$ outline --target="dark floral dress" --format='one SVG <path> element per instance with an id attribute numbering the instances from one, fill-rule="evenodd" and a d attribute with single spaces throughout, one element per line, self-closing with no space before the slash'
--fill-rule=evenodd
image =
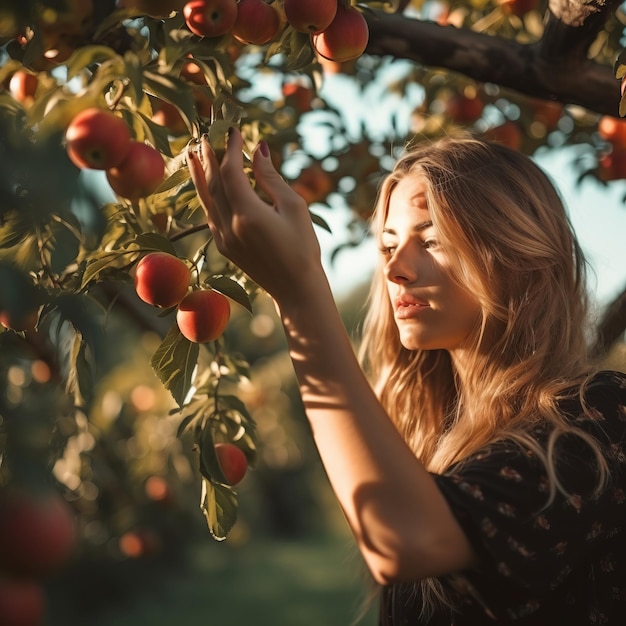
<path id="1" fill-rule="evenodd" d="M 592 492 L 596 483 L 596 461 L 588 446 L 575 436 L 561 436 L 557 442 L 558 473 L 567 496 L 559 491 L 551 504 L 545 507 L 549 489 L 546 471 L 534 454 L 511 442 L 502 442 L 490 446 L 459 466 L 434 478 L 479 556 L 481 566 L 439 579 L 454 608 L 440 607 L 430 618 L 419 615 L 422 604 L 418 585 L 404 584 L 383 588 L 379 624 L 393 626 L 476 626 L 511 623 L 517 626 L 551 626 L 626 625 L 626 375 L 616 372 L 600 372 L 592 382 L 585 397 L 592 414 L 586 415 L 578 401 L 563 403 L 562 410 L 579 427 L 599 440 L 605 447 L 611 477 L 608 485 L 597 498 Z M 546 429 L 535 430 L 538 440 L 547 439 Z"/>

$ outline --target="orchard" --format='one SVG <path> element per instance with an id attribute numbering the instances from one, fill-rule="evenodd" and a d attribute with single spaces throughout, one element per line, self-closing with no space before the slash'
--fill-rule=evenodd
<path id="1" fill-rule="evenodd" d="M 626 55 L 621 55 L 624 15 L 619 2 L 499 0 L 426 2 L 416 0 L 24 0 L 0 3 L 0 548 L 0 612 L 16 610 L 21 597 L 40 598 L 38 582 L 82 553 L 113 545 L 124 556 L 156 553 L 166 545 L 132 511 L 137 498 L 175 507 L 174 484 L 188 481 L 213 538 L 224 540 L 236 524 L 240 494 L 269 461 L 294 458 L 285 451 L 304 447 L 280 409 L 281 455 L 265 419 L 269 394 L 255 382 L 256 363 L 285 349 L 274 337 L 270 313 L 263 309 L 266 297 L 246 275 L 217 252 L 190 179 L 185 154 L 204 134 L 220 158 L 230 126 L 242 129 L 245 165 L 253 182 L 249 156 L 260 140 L 268 142 L 274 164 L 311 206 L 311 218 L 321 231 L 329 228 L 316 206 L 348 214 L 344 247 L 357 247 L 365 236 L 379 181 L 405 143 L 466 129 L 527 153 L 576 146 L 579 157 L 571 165 L 582 184 L 611 185 L 626 178 L 626 106 L 621 82 L 626 75 Z M 593 332 L 595 354 L 604 358 L 626 330 L 626 299 L 623 292 L 605 310 Z M 350 85 L 388 126 L 382 131 L 368 126 L 351 102 L 342 101 L 342 86 Z M 39 549 L 40 564 L 22 543 L 29 527 L 43 543 L 57 545 L 58 555 Z M 7 503 L 17 493 L 32 503 L 22 518 L 11 517 Z M 37 515 L 54 515 L 55 540 L 35 531 Z M 41 599 L 31 601 L 34 625 L 45 610 Z M 6 591 L 25 570 L 29 577 L 15 593 Z M 119 468 L 115 498 L 109 478 L 112 467 Z M 393 112 L 394 102 L 408 113 L 401 118 Z M 105 530 L 94 533 L 96 519 Z"/>

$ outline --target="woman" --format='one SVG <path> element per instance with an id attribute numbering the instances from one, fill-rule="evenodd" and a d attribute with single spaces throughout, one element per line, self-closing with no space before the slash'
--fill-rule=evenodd
<path id="1" fill-rule="evenodd" d="M 369 570 L 381 587 L 381 625 L 577 624 L 622 624 L 626 606 L 626 378 L 616 372 L 597 372 L 586 359 L 584 261 L 556 190 L 537 166 L 521 154 L 468 137 L 441 140 L 407 151 L 382 186 L 372 225 L 381 249 L 362 346 L 363 373 L 340 319 L 320 261 L 320 252 L 305 203 L 273 169 L 266 143 L 259 144 L 251 159 L 255 179 L 272 206 L 254 193 L 243 171 L 241 134 L 233 129 L 221 165 L 204 138 L 198 152 L 188 151 L 190 171 L 218 249 L 270 293 L 279 308 L 309 422 L 327 474 Z"/>

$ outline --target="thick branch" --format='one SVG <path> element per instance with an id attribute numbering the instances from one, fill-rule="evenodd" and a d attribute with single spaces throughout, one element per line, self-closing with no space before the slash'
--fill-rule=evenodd
<path id="1" fill-rule="evenodd" d="M 408 18 L 398 15 L 379 12 L 367 16 L 370 29 L 370 39 L 367 50 L 369 54 L 409 59 L 429 67 L 437 67 L 457 72 L 480 82 L 492 82 L 526 95 L 579 105 L 597 113 L 617 116 L 620 97 L 620 86 L 613 73 L 613 68 L 590 61 L 576 47 L 577 55 L 567 57 L 567 64 L 562 55 L 555 55 L 553 46 L 547 46 L 540 42 L 536 44 L 523 44 L 504 38 Z M 557 38 L 555 32 L 570 33 L 571 28 L 559 22 L 550 27 L 551 38 Z M 574 28 L 576 32 L 589 36 L 589 26 L 585 30 Z M 562 39 L 563 47 L 573 39 L 569 36 Z M 571 54 L 574 46 L 568 48 Z"/>
<path id="2" fill-rule="evenodd" d="M 613 15 L 621 3 L 621 0 L 607 0 L 603 3 L 596 0 L 585 2 L 569 0 L 550 0 L 544 32 L 540 44 L 540 54 L 543 59 L 551 62 L 555 65 L 571 66 L 585 60 L 589 48 L 603 28 L 608 18 Z"/>

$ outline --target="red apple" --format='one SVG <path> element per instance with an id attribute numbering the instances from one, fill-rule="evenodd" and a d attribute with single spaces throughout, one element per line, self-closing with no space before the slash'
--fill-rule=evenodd
<path id="1" fill-rule="evenodd" d="M 282 86 L 282 92 L 285 99 L 285 103 L 294 107 L 299 113 L 305 113 L 312 110 L 312 104 L 314 93 L 310 87 L 294 82 L 286 83 Z"/>
<path id="2" fill-rule="evenodd" d="M 192 61 L 189 61 L 184 63 L 181 69 L 181 77 L 183 77 L 193 84 L 192 88 L 192 92 L 198 115 L 202 117 L 212 117 L 213 99 L 208 95 L 207 80 L 203 70 L 198 64 Z"/>
<path id="3" fill-rule="evenodd" d="M 40 626 L 44 623 L 45 605 L 45 597 L 41 583 L 32 580 L 0 578 L 0 625 L 5 626 Z"/>
<path id="4" fill-rule="evenodd" d="M 191 275 L 189 267 L 179 258 L 165 252 L 150 252 L 140 260 L 136 267 L 134 281 L 137 294 L 145 302 L 154 306 L 167 308 L 177 305 L 186 296 Z"/>
<path id="5" fill-rule="evenodd" d="M 626 146 L 626 120 L 606 115 L 601 117 L 598 124 L 598 132 L 602 139 L 618 146 Z"/>
<path id="6" fill-rule="evenodd" d="M 178 109 L 172 104 L 163 100 L 154 99 L 152 103 L 153 113 L 151 117 L 152 121 L 157 124 L 166 127 L 172 135 L 181 135 L 189 132 L 187 127 Z"/>
<path id="7" fill-rule="evenodd" d="M 197 290 L 188 294 L 179 304 L 176 319 L 181 334 L 190 341 L 196 343 L 206 343 L 214 340 L 223 334 L 230 317 L 230 304 L 228 298 L 218 292 L 211 290 Z"/>
<path id="8" fill-rule="evenodd" d="M 24 491 L 6 491 L 0 495 L 0 569 L 8 573 L 21 576 L 43 577 L 54 573 L 66 564 L 73 552 L 76 542 L 76 532 L 74 515 L 66 501 L 55 493 L 36 494 Z"/>
<path id="9" fill-rule="evenodd" d="M 236 485 L 243 479 L 247 471 L 247 459 L 244 452 L 236 445 L 229 443 L 216 443 L 215 450 L 220 467 L 229 485 Z"/>
<path id="10" fill-rule="evenodd" d="M 597 173 L 599 179 L 605 182 L 609 182 L 615 180 L 620 180 L 626 178 L 626 149 L 618 146 L 614 148 L 611 152 L 603 155 L 599 160 Z"/>
<path id="11" fill-rule="evenodd" d="M 27 106 L 33 103 L 39 81 L 37 75 L 34 74 L 26 70 L 18 69 L 11 77 L 9 84 L 9 90 L 13 97 L 19 102 Z"/>
<path id="12" fill-rule="evenodd" d="M 532 100 L 532 106 L 534 113 L 534 120 L 543 124 L 548 132 L 556 129 L 565 109 L 562 104 L 557 102 L 544 100 Z"/>
<path id="13" fill-rule="evenodd" d="M 446 115 L 459 124 L 471 124 L 481 117 L 484 108 L 484 104 L 482 100 L 479 96 L 467 96 L 463 94 L 455 94 L 447 100 L 445 108 Z"/>
<path id="14" fill-rule="evenodd" d="M 513 14 L 519 17 L 523 16 L 527 13 L 537 8 L 538 0 L 499 0 L 499 2 L 502 7 L 504 13 L 509 14 Z"/>
<path id="15" fill-rule="evenodd" d="M 284 0 L 284 9 L 287 20 L 294 29 L 301 32 L 317 33 L 328 27 L 335 17 L 337 10 L 337 0 Z"/>
<path id="16" fill-rule="evenodd" d="M 37 324 L 39 317 L 38 308 L 27 308 L 24 310 L 16 311 L 0 310 L 0 324 L 6 328 L 18 332 L 22 332 L 34 329 Z"/>
<path id="17" fill-rule="evenodd" d="M 365 51 L 369 38 L 369 29 L 365 19 L 359 10 L 352 6 L 346 7 L 339 3 L 335 17 L 329 26 L 321 32 L 312 35 L 313 47 L 318 54 L 333 61 L 343 62 L 358 58 Z"/>
<path id="18" fill-rule="evenodd" d="M 171 504 L 173 500 L 173 495 L 172 490 L 167 480 L 163 476 L 155 475 L 151 475 L 146 481 L 144 486 L 147 497 L 152 501 L 164 504 Z"/>
<path id="19" fill-rule="evenodd" d="M 143 527 L 125 532 L 119 539 L 118 545 L 121 553 L 127 557 L 136 559 L 151 557 L 159 553 L 162 547 L 162 543 L 161 538 L 155 530 L 147 527 Z"/>
<path id="20" fill-rule="evenodd" d="M 96 108 L 88 108 L 76 115 L 70 123 L 66 131 L 66 147 L 68 155 L 74 164 L 78 167 L 105 170 L 120 164 L 127 155 L 131 144 L 130 130 L 124 121 L 109 111 Z"/>
<path id="21" fill-rule="evenodd" d="M 236 0 L 192 0 L 184 5 L 183 10 L 183 15 L 188 28 L 193 33 L 202 37 L 220 37 L 231 31 L 235 23 L 237 16 L 237 4 Z"/>
<path id="22" fill-rule="evenodd" d="M 332 190 L 333 184 L 331 176 L 323 169 L 319 163 L 314 163 L 301 171 L 297 179 L 290 185 L 294 190 L 310 204 L 314 202 L 319 202 L 324 200 Z"/>
<path id="23" fill-rule="evenodd" d="M 147 196 L 154 192 L 163 180 L 165 172 L 165 164 L 159 151 L 147 144 L 131 141 L 131 145 L 123 161 L 117 166 L 107 170 L 106 177 L 113 191 L 121 197 L 133 200 Z"/>
<path id="24" fill-rule="evenodd" d="M 504 145 L 515 150 L 519 150 L 521 148 L 523 140 L 523 135 L 521 130 L 515 122 L 511 121 L 507 121 L 500 125 L 489 129 L 483 135 L 486 140 Z"/>
<path id="25" fill-rule="evenodd" d="M 237 18 L 232 30 L 233 36 L 239 41 L 245 44 L 263 45 L 273 39 L 279 32 L 281 25 L 280 17 L 276 9 L 271 5 L 266 3 L 265 0 L 239 0 L 237 7 L 238 9 Z"/>

